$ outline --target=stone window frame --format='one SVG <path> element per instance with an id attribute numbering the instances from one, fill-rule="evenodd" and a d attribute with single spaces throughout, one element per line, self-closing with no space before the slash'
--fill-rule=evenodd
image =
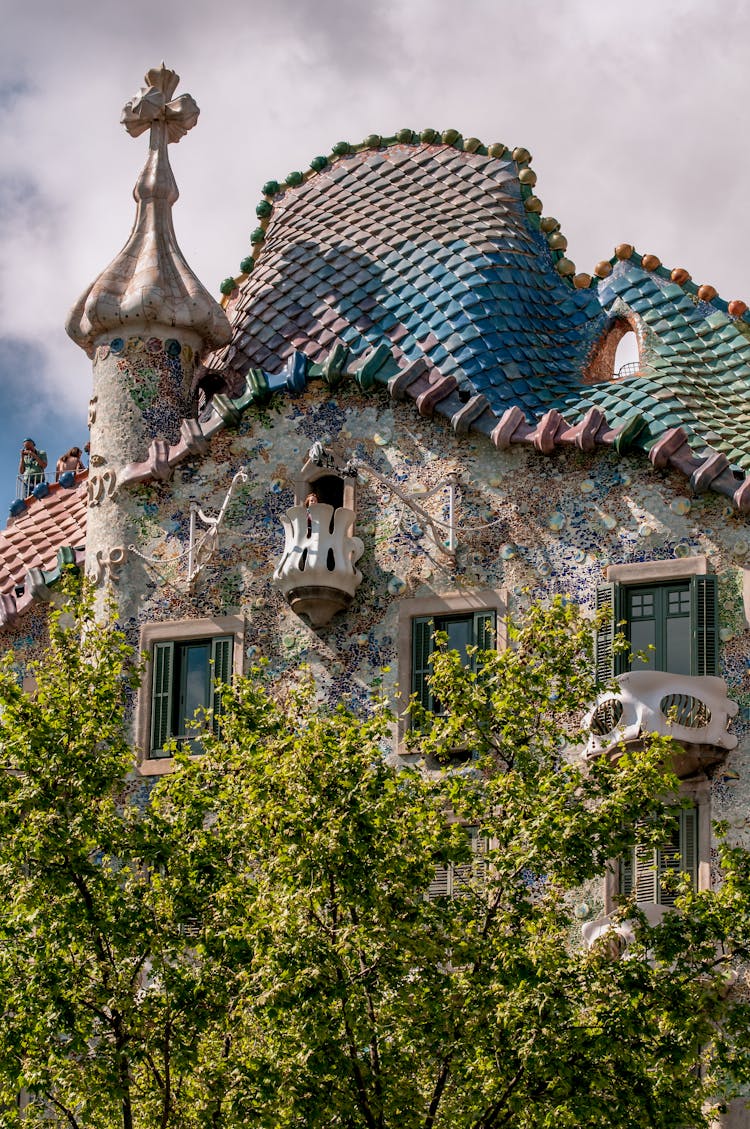
<path id="1" fill-rule="evenodd" d="M 507 645 L 507 626 L 508 598 L 507 589 L 494 589 L 484 588 L 470 591 L 454 591 L 444 594 L 435 594 L 405 599 L 400 602 L 398 616 L 398 683 L 401 695 L 398 713 L 397 744 L 398 750 L 403 753 L 408 752 L 404 746 L 405 736 L 411 726 L 407 710 L 411 694 L 412 672 L 412 627 L 414 620 L 431 615 L 442 616 L 459 615 L 488 610 L 496 611 L 496 650 L 504 650 Z"/>
<path id="2" fill-rule="evenodd" d="M 697 554 L 689 557 L 611 565 L 604 570 L 605 581 L 627 586 L 685 580 L 695 576 L 709 575 L 707 555 Z M 679 792 L 681 797 L 690 799 L 697 809 L 697 890 L 711 889 L 710 867 L 711 825 L 710 783 L 706 777 L 702 779 L 681 780 Z M 616 909 L 615 899 L 619 894 L 619 860 L 612 860 L 608 865 L 604 890 L 605 913 L 609 914 Z"/>
<path id="3" fill-rule="evenodd" d="M 139 650 L 147 654 L 149 659 L 138 694 L 136 715 L 137 772 L 143 776 L 159 776 L 172 771 L 174 767 L 174 757 L 154 758 L 150 756 L 152 694 L 153 686 L 153 645 L 159 642 L 172 642 L 181 643 L 196 640 L 207 640 L 224 636 L 233 636 L 232 673 L 235 677 L 243 674 L 245 623 L 243 616 L 234 615 L 189 620 L 165 621 L 143 624 L 140 629 Z"/>
<path id="4" fill-rule="evenodd" d="M 679 795 L 681 799 L 687 799 L 695 806 L 697 818 L 696 832 L 697 846 L 696 889 L 699 891 L 711 889 L 711 782 L 705 777 L 701 779 L 693 779 L 680 782 Z M 608 862 L 604 888 L 604 913 L 608 915 L 617 910 L 617 900 L 620 894 L 620 859 Z M 656 905 L 656 911 L 662 913 L 672 908 L 668 906 Z"/>

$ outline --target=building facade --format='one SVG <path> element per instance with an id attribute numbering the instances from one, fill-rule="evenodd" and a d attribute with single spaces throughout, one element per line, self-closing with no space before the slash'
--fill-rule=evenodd
<path id="1" fill-rule="evenodd" d="M 576 271 L 558 221 L 544 215 L 529 152 L 433 129 L 340 144 L 284 179 L 263 185 L 247 255 L 214 301 L 185 263 L 171 225 L 177 193 L 166 149 L 196 123 L 197 107 L 189 96 L 176 97 L 177 75 L 159 67 L 122 114 L 128 132 L 150 134 L 148 159 L 135 190 L 137 217 L 128 243 L 71 310 L 67 332 L 93 359 L 90 468 L 15 503 L 0 539 L 0 625 L 22 681 L 44 642 L 48 609 L 62 565 L 76 562 L 116 599 L 127 634 L 152 658 L 132 722 L 138 774 L 144 780 L 169 770 L 166 741 L 187 735 L 184 720 L 211 701 L 213 683 L 265 656 L 280 681 L 308 664 L 322 699 L 366 710 L 373 692 L 389 694 L 400 712 L 410 692 L 430 704 L 425 675 L 435 625 L 457 646 L 501 644 L 503 616 L 560 593 L 611 616 L 596 642 L 602 681 L 616 674 L 621 689 L 592 705 L 589 756 L 656 729 L 671 732 L 683 743 L 677 769 L 693 802 L 676 838 L 648 861 L 635 856 L 581 902 L 584 935 L 595 936 L 619 890 L 632 890 L 655 914 L 670 898 L 660 879 L 668 870 L 686 869 L 703 889 L 717 879 L 710 822 L 727 820 L 734 840 L 750 847 L 750 701 L 748 629 L 750 610 L 750 316 L 746 307 L 623 243 L 589 275 Z M 609 643 L 617 622 L 650 662 L 614 660 Z M 632 333 L 639 360 L 615 372 L 618 344 Z M 394 756 L 405 756 L 403 721 L 394 734 Z M 738 1107 L 725 1124 L 747 1125 Z"/>

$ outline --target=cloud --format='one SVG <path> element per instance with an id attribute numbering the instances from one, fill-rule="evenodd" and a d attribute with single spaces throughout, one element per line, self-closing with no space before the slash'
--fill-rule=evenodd
<path id="1" fill-rule="evenodd" d="M 750 31 L 750 9 L 740 0 L 726 0 L 721 13 L 697 0 L 631 0 L 626 9 L 610 0 L 462 0 L 276 0 L 272 3 L 131 0 L 126 9 L 89 0 L 31 0 L 7 10 L 0 45 L 0 147 L 4 156 L 0 200 L 0 329 L 17 361 L 23 344 L 31 351 L 22 363 L 40 403 L 62 405 L 83 424 L 90 385 L 90 362 L 64 335 L 68 307 L 125 243 L 135 211 L 130 192 L 146 154 L 145 140 L 131 140 L 119 124 L 120 107 L 140 86 L 144 71 L 163 59 L 183 76 L 179 91 L 193 94 L 202 110 L 198 127 L 170 151 L 181 195 L 174 212 L 178 239 L 194 271 L 213 293 L 247 253 L 260 186 L 271 177 L 282 178 L 340 139 L 356 141 L 371 132 L 455 126 L 466 134 L 530 148 L 546 212 L 560 219 L 575 263 L 588 270 L 625 240 L 716 285 L 724 297 L 750 297 L 744 264 L 749 256 L 744 200 L 750 169 L 740 125 L 750 86 L 744 51 Z"/>

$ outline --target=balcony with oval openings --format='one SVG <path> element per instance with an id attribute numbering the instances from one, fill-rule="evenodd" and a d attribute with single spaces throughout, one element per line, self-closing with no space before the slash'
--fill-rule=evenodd
<path id="1" fill-rule="evenodd" d="M 336 613 L 347 609 L 363 577 L 356 564 L 365 549 L 361 539 L 354 534 L 356 515 L 356 472 L 338 468 L 332 455 L 316 443 L 295 482 L 295 504 L 280 517 L 285 533 L 284 551 L 273 577 L 275 585 L 283 594 L 296 614 L 307 617 L 314 628 L 327 625 Z"/>
<path id="2" fill-rule="evenodd" d="M 616 753 L 622 746 L 639 742 L 652 732 L 671 737 L 680 743 L 681 751 L 675 754 L 673 767 L 679 777 L 684 778 L 723 760 L 727 752 L 737 746 L 738 738 L 727 730 L 738 711 L 738 704 L 729 699 L 723 679 L 709 676 L 694 677 L 655 671 L 630 671 L 617 677 L 619 693 L 604 693 L 586 719 L 590 735 L 586 752 L 587 757 Z"/>
<path id="3" fill-rule="evenodd" d="M 716 576 L 707 573 L 705 556 L 690 559 L 612 566 L 607 570 L 607 583 L 596 592 L 600 618 L 596 641 L 597 678 L 609 686 L 596 701 L 587 719 L 589 734 L 586 757 L 616 753 L 622 746 L 639 742 L 651 733 L 672 737 L 681 747 L 673 757 L 674 771 L 683 779 L 722 761 L 728 751 L 736 747 L 739 739 L 728 730 L 739 708 L 728 696 L 725 682 L 719 675 L 718 605 Z M 628 649 L 618 651 L 612 643 L 618 631 L 625 637 Z"/>

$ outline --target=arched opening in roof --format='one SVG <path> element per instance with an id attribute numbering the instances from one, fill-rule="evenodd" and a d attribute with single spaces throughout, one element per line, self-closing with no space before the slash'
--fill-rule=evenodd
<path id="1" fill-rule="evenodd" d="M 620 379 L 638 372 L 640 368 L 640 358 L 637 334 L 632 330 L 628 330 L 621 338 L 616 348 L 614 362 L 614 377 Z"/>
<path id="2" fill-rule="evenodd" d="M 640 339 L 637 325 L 624 317 L 616 317 L 609 322 L 601 336 L 593 348 L 587 365 L 584 371 L 584 378 L 588 383 L 611 382 L 633 376 L 640 372 Z"/>

